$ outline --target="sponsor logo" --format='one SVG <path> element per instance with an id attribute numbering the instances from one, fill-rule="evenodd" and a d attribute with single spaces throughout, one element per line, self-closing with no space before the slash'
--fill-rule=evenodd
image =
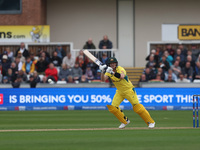
<path id="1" fill-rule="evenodd" d="M 0 105 L 4 104 L 3 103 L 3 94 L 0 94 Z"/>
<path id="2" fill-rule="evenodd" d="M 178 28 L 178 39 L 181 40 L 200 40 L 200 25 L 179 25 Z"/>

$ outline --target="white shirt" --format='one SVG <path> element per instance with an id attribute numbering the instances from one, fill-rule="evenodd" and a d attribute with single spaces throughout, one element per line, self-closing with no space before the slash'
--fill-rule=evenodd
<path id="1" fill-rule="evenodd" d="M 182 79 L 184 80 L 178 79 L 175 81 L 180 83 L 182 82 L 183 83 L 189 83 L 191 81 L 185 78 Z"/>
<path id="2" fill-rule="evenodd" d="M 23 54 L 23 53 L 25 49 L 25 48 L 22 49 L 20 48 L 21 53 Z"/>
<path id="3" fill-rule="evenodd" d="M 74 57 L 73 59 L 72 56 L 69 60 L 67 56 L 66 55 L 63 59 L 62 64 L 66 64 L 70 67 L 73 68 L 75 63 Z"/>

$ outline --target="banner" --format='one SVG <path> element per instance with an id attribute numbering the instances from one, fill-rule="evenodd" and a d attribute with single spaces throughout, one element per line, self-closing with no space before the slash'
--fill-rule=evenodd
<path id="1" fill-rule="evenodd" d="M 179 25 L 178 28 L 178 39 L 181 40 L 200 40 L 200 25 Z"/>
<path id="2" fill-rule="evenodd" d="M 115 88 L 38 88 L 28 89 L 20 88 L 18 89 L 0 89 L 0 110 L 8 110 L 7 108 L 11 107 L 16 109 L 15 107 L 24 109 L 29 108 L 37 110 L 40 110 L 40 107 L 48 109 L 52 108 L 53 110 L 57 107 L 60 109 L 76 108 L 81 109 L 101 109 L 99 108 L 106 109 L 106 104 L 111 104 L 116 90 Z M 200 90 L 200 88 L 135 88 L 138 96 L 139 102 L 149 109 L 192 109 L 193 95 L 198 94 Z M 126 99 L 121 103 L 121 107 L 129 109 L 133 106 Z"/>
<path id="3" fill-rule="evenodd" d="M 33 42 L 37 43 L 44 42 L 50 42 L 50 26 L 48 25 L 33 25 L 35 26 L 29 25 L 23 25 L 21 26 L 0 26 L 0 41 L 3 42 Z"/>
<path id="4" fill-rule="evenodd" d="M 200 25 L 195 25 L 187 24 L 183 25 L 179 24 L 162 24 L 162 41 L 176 41 L 174 42 L 185 40 L 200 40 Z"/>

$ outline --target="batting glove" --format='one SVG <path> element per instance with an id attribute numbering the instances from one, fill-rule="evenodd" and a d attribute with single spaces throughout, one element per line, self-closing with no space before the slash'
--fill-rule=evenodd
<path id="1" fill-rule="evenodd" d="M 107 67 L 107 65 L 100 65 L 99 68 L 101 71 L 102 72 L 104 72 Z"/>
<path id="2" fill-rule="evenodd" d="M 106 72 L 111 73 L 109 74 L 113 74 L 113 69 L 110 67 L 109 66 L 106 70 Z"/>

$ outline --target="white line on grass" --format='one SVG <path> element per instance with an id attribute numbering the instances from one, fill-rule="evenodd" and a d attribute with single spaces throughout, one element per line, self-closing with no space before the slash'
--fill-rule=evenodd
<path id="1" fill-rule="evenodd" d="M 14 129 L 4 130 L 0 130 L 0 132 L 29 132 L 44 131 L 91 131 L 106 130 L 148 130 L 146 129 L 153 130 L 158 129 L 162 130 L 169 129 L 196 129 L 192 127 L 155 127 L 154 129 L 150 129 L 146 127 L 131 127 L 131 128 L 129 127 L 128 129 L 128 127 L 124 129 L 112 128 L 89 128 L 73 129 Z"/>

